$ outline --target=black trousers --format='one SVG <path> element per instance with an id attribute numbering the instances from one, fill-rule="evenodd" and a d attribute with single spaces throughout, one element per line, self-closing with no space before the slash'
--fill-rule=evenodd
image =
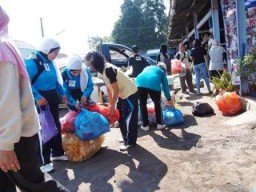
<path id="1" fill-rule="evenodd" d="M 157 124 L 163 124 L 163 120 L 161 104 L 161 91 L 156 91 L 151 89 L 140 87 L 138 87 L 139 98 L 141 113 L 143 125 L 144 127 L 149 125 L 148 115 L 147 108 L 147 101 L 148 95 L 149 95 L 153 102 L 155 107 L 156 120 Z"/>
<path id="2" fill-rule="evenodd" d="M 119 124 L 122 136 L 123 136 L 125 146 L 126 145 L 135 145 L 137 140 L 138 126 L 137 128 L 138 122 L 138 96 L 137 91 L 136 93 L 132 95 L 125 99 L 123 99 L 119 98 L 117 104 L 117 108 L 119 111 L 120 115 Z"/>
<path id="3" fill-rule="evenodd" d="M 43 192 L 47 191 L 56 192 L 66 192 L 70 191 L 66 189 L 57 182 L 52 179 L 48 174 L 43 174 L 40 169 L 40 165 L 38 156 L 36 150 L 36 143 L 38 139 L 38 135 L 37 134 L 31 137 L 21 137 L 20 141 L 14 145 L 14 149 L 16 153 L 18 161 L 19 161 L 21 168 L 18 173 L 10 172 L 6 173 L 0 170 L 0 192 L 16 192 L 15 184 L 19 187 L 22 192 Z M 46 181 L 45 177 L 46 178 L 51 179 Z"/>
<path id="4" fill-rule="evenodd" d="M 40 91 L 40 94 L 47 100 L 50 107 L 50 110 L 55 122 L 56 126 L 58 130 L 58 134 L 45 144 L 43 143 L 39 140 L 39 145 L 37 146 L 42 147 L 42 155 L 40 154 L 42 164 L 44 165 L 49 163 L 51 162 L 50 157 L 50 156 L 54 157 L 64 155 L 64 151 L 62 147 L 61 128 L 61 126 L 59 118 L 59 107 L 58 109 L 59 101 L 59 97 L 56 90 L 51 90 L 47 91 Z M 39 153 L 41 151 L 39 147 Z"/>
<path id="5" fill-rule="evenodd" d="M 189 91 L 193 92 L 194 90 L 194 88 L 192 80 L 192 74 L 190 69 L 186 69 L 186 73 L 185 76 L 181 77 L 180 75 L 179 79 L 180 77 L 180 83 L 182 92 L 185 92 L 188 86 Z M 187 86 L 186 84 L 187 82 Z"/>

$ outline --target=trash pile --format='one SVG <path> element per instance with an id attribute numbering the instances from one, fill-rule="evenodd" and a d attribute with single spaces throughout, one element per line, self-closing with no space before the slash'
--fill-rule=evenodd
<path id="1" fill-rule="evenodd" d="M 107 106 L 102 106 L 97 104 L 89 109 L 82 108 L 80 112 L 70 111 L 61 119 L 61 124 L 62 142 L 63 148 L 67 156 L 70 161 L 83 161 L 89 159 L 94 156 L 94 155 L 100 148 L 105 139 L 105 135 L 104 134 L 110 131 L 110 124 L 112 124 L 119 119 L 119 113 L 116 109 L 116 113 L 109 118 L 108 113 L 109 110 Z"/>

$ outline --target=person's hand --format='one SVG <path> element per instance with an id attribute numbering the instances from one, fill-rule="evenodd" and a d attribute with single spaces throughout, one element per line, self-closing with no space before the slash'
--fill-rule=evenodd
<path id="1" fill-rule="evenodd" d="M 109 114 L 107 115 L 112 116 L 115 114 L 115 106 L 110 105 L 109 108 Z"/>
<path id="2" fill-rule="evenodd" d="M 65 104 L 67 104 L 68 100 L 67 102 L 67 96 L 62 96 L 62 102 Z"/>
<path id="3" fill-rule="evenodd" d="M 84 104 L 88 103 L 87 102 L 87 98 L 84 96 L 81 97 L 81 102 Z"/>
<path id="4" fill-rule="evenodd" d="M 16 154 L 13 150 L 11 151 L 6 151 L 0 150 L 0 167 L 3 172 L 8 172 L 6 171 L 12 170 L 16 172 L 19 170 L 20 170 L 20 165 L 17 159 Z"/>
<path id="5" fill-rule="evenodd" d="M 168 105 L 174 108 L 175 108 L 173 99 L 169 100 L 168 101 Z"/>
<path id="6" fill-rule="evenodd" d="M 44 106 L 49 102 L 43 97 L 41 98 L 37 101 L 37 105 L 40 107 Z"/>
<path id="7" fill-rule="evenodd" d="M 80 111 L 81 109 L 79 102 L 78 104 L 77 102 L 76 107 L 77 111 Z"/>

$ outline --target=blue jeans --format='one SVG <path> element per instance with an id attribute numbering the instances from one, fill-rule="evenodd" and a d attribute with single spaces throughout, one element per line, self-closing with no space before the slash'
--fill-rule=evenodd
<path id="1" fill-rule="evenodd" d="M 207 68 L 205 63 L 199 63 L 201 64 L 194 65 L 194 70 L 196 77 L 196 81 L 197 93 L 200 93 L 200 84 L 201 76 L 204 80 L 206 85 L 209 92 L 211 91 L 209 82 Z"/>

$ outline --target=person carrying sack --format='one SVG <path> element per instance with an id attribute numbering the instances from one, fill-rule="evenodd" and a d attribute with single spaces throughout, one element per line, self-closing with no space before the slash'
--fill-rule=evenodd
<path id="1" fill-rule="evenodd" d="M 61 72 L 63 80 L 63 84 L 68 100 L 68 109 L 76 111 L 80 111 L 80 103 L 84 105 L 89 104 L 94 102 L 90 99 L 90 97 L 93 91 L 93 84 L 91 76 L 90 70 L 84 66 L 83 65 L 81 57 L 77 55 L 70 55 L 68 59 L 67 66 Z"/>
<path id="2" fill-rule="evenodd" d="M 177 54 L 175 56 L 176 59 L 181 60 L 181 62 L 185 64 L 186 70 L 186 72 L 184 76 L 179 75 L 181 88 L 182 93 L 187 94 L 188 94 L 187 87 L 188 87 L 190 93 L 195 93 L 195 92 L 192 80 L 191 65 L 189 58 L 189 56 L 185 49 L 185 47 L 183 43 L 180 43 L 179 46 L 179 50 Z M 186 84 L 187 82 L 187 86 Z"/>
<path id="3" fill-rule="evenodd" d="M 67 158 L 64 154 L 64 151 L 62 147 L 62 140 L 60 130 L 61 132 L 61 126 L 59 118 L 59 107 L 58 109 L 59 101 L 59 96 L 61 96 L 64 103 L 67 103 L 67 99 L 62 85 L 63 81 L 59 70 L 57 66 L 53 61 L 57 56 L 60 50 L 60 45 L 56 40 L 49 38 L 44 38 L 38 47 L 36 53 L 26 60 L 26 66 L 29 76 L 31 80 L 34 99 L 36 101 L 36 105 L 44 110 L 45 106 L 48 104 L 50 108 L 51 113 L 55 122 L 58 132 L 58 134 L 46 143 L 42 143 L 39 139 L 39 146 L 42 147 L 42 155 L 40 152 L 40 156 L 42 163 L 41 171 L 46 172 L 50 172 L 54 170 L 51 160 L 67 160 Z M 52 127 L 53 129 L 56 127 Z"/>

